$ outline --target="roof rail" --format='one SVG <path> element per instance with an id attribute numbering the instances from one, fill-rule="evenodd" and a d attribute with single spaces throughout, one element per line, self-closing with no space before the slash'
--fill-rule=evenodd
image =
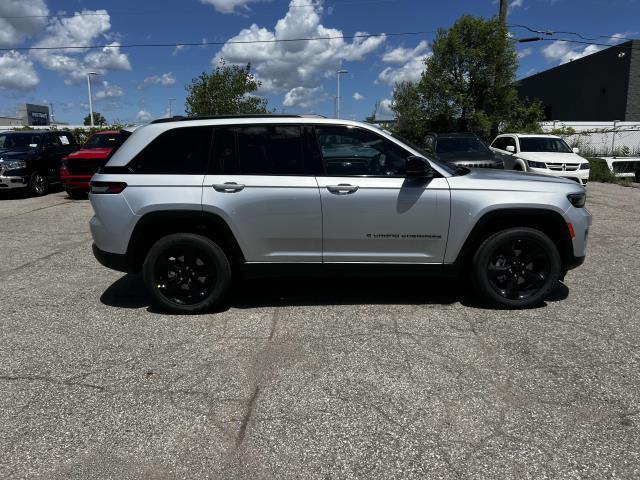
<path id="1" fill-rule="evenodd" d="M 237 114 L 233 115 L 224 115 L 202 116 L 175 116 L 168 118 L 157 119 L 149 123 L 153 124 L 182 121 L 195 121 L 199 120 L 222 119 L 247 118 L 304 118 L 304 115 L 290 114 Z"/>

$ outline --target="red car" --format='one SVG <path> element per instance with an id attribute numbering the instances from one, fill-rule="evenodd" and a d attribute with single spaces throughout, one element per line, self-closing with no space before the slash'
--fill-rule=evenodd
<path id="1" fill-rule="evenodd" d="M 96 133 L 89 138 L 80 150 L 74 152 L 62 159 L 60 170 L 60 176 L 63 187 L 71 198 L 85 198 L 89 190 L 89 181 L 99 168 L 105 164 L 112 150 L 118 146 L 122 135 L 120 131 L 105 131 Z"/>

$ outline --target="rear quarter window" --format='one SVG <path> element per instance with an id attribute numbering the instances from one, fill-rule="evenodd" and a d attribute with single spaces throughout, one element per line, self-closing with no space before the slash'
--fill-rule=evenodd
<path id="1" fill-rule="evenodd" d="M 209 151 L 213 129 L 209 127 L 186 127 L 172 129 L 162 133 L 141 151 L 128 165 L 129 170 L 134 173 L 149 174 L 204 174 L 206 170 Z"/>

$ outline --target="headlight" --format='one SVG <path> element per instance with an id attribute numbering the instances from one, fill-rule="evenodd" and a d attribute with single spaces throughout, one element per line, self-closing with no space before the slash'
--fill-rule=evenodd
<path id="1" fill-rule="evenodd" d="M 26 168 L 27 165 L 25 160 L 14 160 L 8 161 L 6 160 L 2 162 L 2 164 L 6 171 Z"/>
<path id="2" fill-rule="evenodd" d="M 580 165 L 579 169 L 582 170 L 588 170 L 590 169 L 590 165 L 588 162 Z"/>
<path id="3" fill-rule="evenodd" d="M 546 169 L 547 167 L 547 165 L 545 163 L 541 162 L 531 161 L 527 161 L 529 167 L 534 168 Z"/>
<path id="4" fill-rule="evenodd" d="M 578 208 L 582 208 L 585 206 L 586 200 L 586 193 L 573 193 L 567 195 L 568 200 L 569 200 L 574 207 Z"/>

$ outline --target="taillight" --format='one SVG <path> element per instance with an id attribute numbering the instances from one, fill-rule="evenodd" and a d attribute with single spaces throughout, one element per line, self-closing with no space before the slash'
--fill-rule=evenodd
<path id="1" fill-rule="evenodd" d="M 90 184 L 90 193 L 95 194 L 118 194 L 122 192 L 127 186 L 127 184 L 123 182 L 115 182 L 91 181 Z"/>

